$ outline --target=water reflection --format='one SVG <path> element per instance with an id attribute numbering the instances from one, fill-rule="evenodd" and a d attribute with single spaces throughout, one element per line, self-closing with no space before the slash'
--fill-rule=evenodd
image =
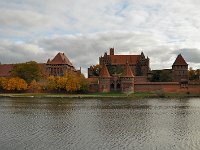
<path id="1" fill-rule="evenodd" d="M 53 149 L 51 150 L 60 149 L 136 149 L 138 150 L 143 149 L 181 149 L 198 149 L 200 145 L 200 119 L 198 119 L 200 114 L 200 99 L 186 99 L 182 100 L 174 99 L 155 99 L 133 100 L 113 100 L 107 99 L 103 100 L 93 99 L 73 99 L 51 98 L 32 98 L 28 99 L 24 98 L 0 98 L 0 150 L 9 149 Z"/>

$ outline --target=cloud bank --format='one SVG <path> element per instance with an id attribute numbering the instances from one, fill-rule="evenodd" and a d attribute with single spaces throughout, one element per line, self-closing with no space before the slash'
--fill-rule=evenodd
<path id="1" fill-rule="evenodd" d="M 180 0 L 174 1 L 170 0 L 166 1 L 154 0 L 103 0 L 99 1 L 85 0 L 60 0 L 56 2 L 52 0 L 41 1 L 37 0 L 10 0 L 9 2 L 5 1 L 0 1 L 0 63 L 14 63 L 35 60 L 39 62 L 46 62 L 48 58 L 53 58 L 58 51 L 64 52 L 77 68 L 82 67 L 85 74 L 89 65 L 98 63 L 98 58 L 111 47 L 115 47 L 117 54 L 137 54 L 143 52 L 148 55 L 151 61 L 150 65 L 151 69 L 170 68 L 178 53 L 182 53 L 189 65 L 195 68 L 200 68 L 200 19 L 200 2 L 196 0 Z"/>

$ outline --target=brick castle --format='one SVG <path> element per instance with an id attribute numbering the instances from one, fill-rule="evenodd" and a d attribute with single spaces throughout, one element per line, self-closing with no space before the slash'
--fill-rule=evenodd
<path id="1" fill-rule="evenodd" d="M 110 54 L 104 53 L 104 56 L 99 58 L 99 63 L 102 68 L 98 77 L 93 74 L 94 71 L 92 67 L 88 68 L 88 77 L 93 84 L 93 88 L 96 88 L 96 91 L 102 92 L 119 91 L 126 92 L 130 91 L 131 92 L 138 91 L 142 92 L 143 91 L 149 91 L 162 90 L 167 86 L 172 89 L 177 85 L 178 89 L 182 88 L 180 89 L 188 88 L 188 65 L 180 53 L 178 56 L 172 66 L 172 78 L 173 76 L 172 82 L 150 82 L 149 79 L 151 76 L 151 70 L 149 66 L 150 60 L 149 58 L 145 56 L 143 52 L 142 51 L 140 55 L 115 55 L 115 53 L 114 48 L 110 48 Z M 95 78 L 97 82 L 98 83 L 95 83 Z M 95 86 L 95 84 L 98 84 L 98 85 Z"/>
<path id="2" fill-rule="evenodd" d="M 116 55 L 114 48 L 110 48 L 110 54 L 104 53 L 104 56 L 99 57 L 99 61 L 100 71 L 98 75 L 94 75 L 94 71 L 92 67 L 88 68 L 88 80 L 90 84 L 90 89 L 89 87 L 90 92 L 108 92 L 112 91 L 131 92 L 146 92 L 157 91 L 161 90 L 167 92 L 187 92 L 200 93 L 200 83 L 191 83 L 188 79 L 188 65 L 184 59 L 181 54 L 179 54 L 173 64 L 171 69 L 172 75 L 172 81 L 168 82 L 151 82 L 150 80 L 153 71 L 150 68 L 150 59 L 144 55 L 143 51 L 138 55 Z M 63 76 L 68 72 L 72 71 L 73 72 L 81 73 L 81 69 L 77 71 L 73 65 L 64 53 L 58 53 L 52 60 L 48 59 L 46 63 L 39 63 L 39 65 L 46 76 Z M 12 68 L 13 68 L 14 64 L 0 64 L 0 77 L 10 77 Z"/>

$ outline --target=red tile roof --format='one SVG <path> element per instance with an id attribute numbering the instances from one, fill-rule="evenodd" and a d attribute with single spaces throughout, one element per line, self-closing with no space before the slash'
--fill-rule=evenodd
<path id="1" fill-rule="evenodd" d="M 3 64 L 1 65 L 0 66 L 0 77 L 10 77 L 11 75 L 11 70 L 13 69 L 13 65 L 11 64 Z"/>
<path id="2" fill-rule="evenodd" d="M 140 59 L 141 55 L 109 55 L 107 56 L 111 58 L 111 63 L 114 65 L 122 64 L 126 64 L 127 60 L 129 63 L 129 64 L 133 65 L 137 64 L 138 60 Z"/>
<path id="3" fill-rule="evenodd" d="M 110 75 L 107 68 L 105 64 L 104 63 L 100 72 L 100 77 L 110 77 Z"/>
<path id="4" fill-rule="evenodd" d="M 127 61 L 124 71 L 123 76 L 124 77 L 134 77 L 133 73 Z"/>
<path id="5" fill-rule="evenodd" d="M 53 58 L 54 59 L 50 61 L 48 60 L 47 64 L 66 64 L 70 66 L 74 66 L 72 64 L 69 60 L 65 55 L 64 53 L 59 53 Z"/>
<path id="6" fill-rule="evenodd" d="M 174 63 L 173 62 L 173 66 L 176 65 L 188 65 L 184 59 L 181 54 L 179 54 L 176 59 Z"/>

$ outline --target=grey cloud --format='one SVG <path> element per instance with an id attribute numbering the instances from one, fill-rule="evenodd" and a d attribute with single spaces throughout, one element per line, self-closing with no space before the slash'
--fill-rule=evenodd
<path id="1" fill-rule="evenodd" d="M 187 62 L 192 63 L 200 63 L 200 49 L 192 48 L 185 48 L 177 50 L 176 50 L 172 52 L 172 54 L 176 54 L 176 55 L 181 53 Z"/>
<path id="2" fill-rule="evenodd" d="M 58 52 L 64 52 L 67 56 L 72 62 L 76 68 L 81 67 L 83 68 L 85 75 L 87 69 L 89 66 L 97 63 L 100 56 L 104 54 L 109 48 L 114 46 L 117 54 L 140 54 L 142 50 L 151 60 L 151 66 L 153 69 L 162 68 L 169 68 L 173 60 L 168 61 L 173 55 L 169 53 L 168 47 L 159 45 L 156 40 L 153 40 L 149 34 L 143 33 L 138 33 L 122 31 L 113 31 L 111 32 L 102 32 L 90 34 L 82 35 L 73 35 L 39 39 L 32 43 L 24 43 L 18 44 L 11 42 L 0 42 L 1 47 L 0 50 L 2 52 L 1 59 L 2 63 L 10 63 L 9 59 L 12 59 L 11 63 L 12 62 L 35 60 L 41 62 L 45 62 L 48 58 L 52 59 Z"/>
<path id="3" fill-rule="evenodd" d="M 36 60 L 40 62 L 45 62 L 48 58 L 52 58 L 57 52 L 62 51 L 66 54 L 76 67 L 81 66 L 86 69 L 90 65 L 98 63 L 98 57 L 102 55 L 110 47 L 114 46 L 117 54 L 137 54 L 142 51 L 151 58 L 151 69 L 164 68 L 170 68 L 177 54 L 181 52 L 185 56 L 187 61 L 195 63 L 199 63 L 199 56 L 200 23 L 199 18 L 200 2 L 195 0 L 186 1 L 184 0 L 169 0 L 165 1 L 157 0 L 125 0 L 103 0 L 99 1 L 87 0 L 60 0 L 57 2 L 54 0 L 41 1 L 37 0 L 20 0 L 20 4 L 18 0 L 13 0 L 8 2 L 4 1 L 0 1 L 0 39 L 5 39 L 0 42 L 0 61 L 3 63 L 12 63 L 31 60 Z M 124 2 L 127 6 L 123 9 Z M 185 46 L 189 49 L 184 50 Z"/>

